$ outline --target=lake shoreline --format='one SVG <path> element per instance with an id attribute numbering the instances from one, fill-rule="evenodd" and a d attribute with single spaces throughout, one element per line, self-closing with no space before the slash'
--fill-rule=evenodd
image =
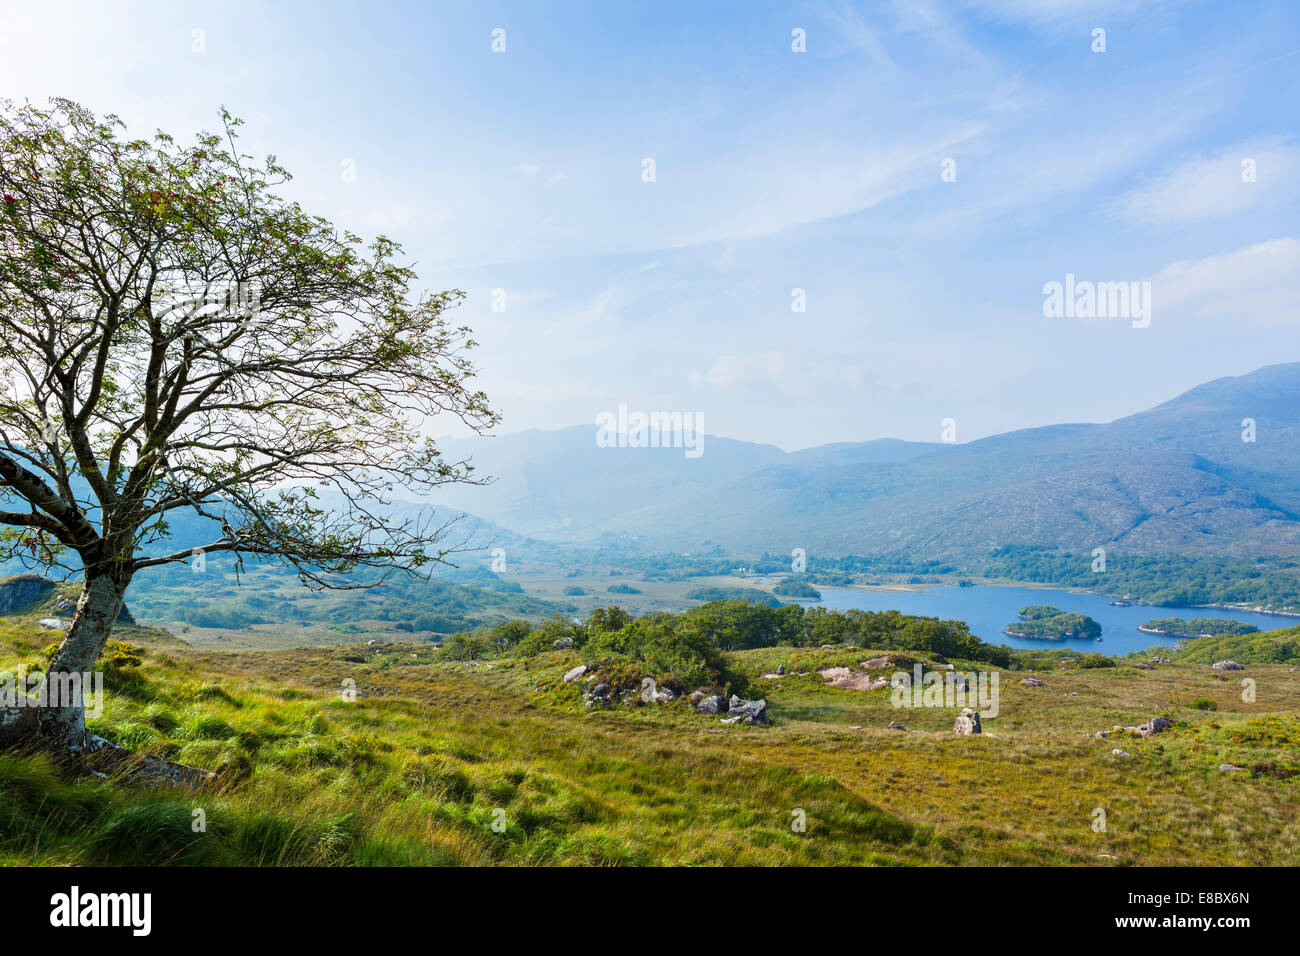
<path id="1" fill-rule="evenodd" d="M 1146 652 L 1157 646 L 1171 646 L 1187 639 L 1154 633 L 1142 627 L 1156 617 L 1177 616 L 1185 618 L 1210 617 L 1252 625 L 1261 632 L 1274 631 L 1294 624 L 1286 616 L 1231 608 L 1206 608 L 1185 606 L 1111 605 L 1111 596 L 1092 591 L 1044 586 L 989 585 L 970 587 L 931 584 L 925 587 L 898 588 L 818 586 L 824 595 L 819 605 L 829 610 L 875 612 L 894 611 L 906 615 L 964 622 L 973 635 L 991 644 L 1005 644 L 1022 649 L 1096 651 L 1113 657 Z M 1093 637 L 1051 639 L 1021 635 L 1013 621 L 1023 606 L 1043 603 L 1091 618 L 1102 626 L 1101 644 Z"/>
<path id="2" fill-rule="evenodd" d="M 1240 612 L 1300 619 L 1300 611 L 1279 610 L 1264 606 L 1246 606 L 1230 604 L 1158 605 L 1149 604 L 1139 601 L 1129 601 L 1125 606 L 1159 609 L 1175 607 L 1181 609 L 1204 609 L 1228 612 Z M 1121 595 L 1089 589 L 1047 583 L 1015 581 L 1007 579 L 985 579 L 971 587 L 1000 588 L 1013 587 L 1017 588 L 1054 590 L 1102 597 L 1122 599 Z M 820 590 L 864 591 L 874 593 L 894 591 L 910 593 L 924 593 L 936 588 L 958 586 L 954 584 L 940 582 L 923 584 L 839 585 L 813 585 Z"/>

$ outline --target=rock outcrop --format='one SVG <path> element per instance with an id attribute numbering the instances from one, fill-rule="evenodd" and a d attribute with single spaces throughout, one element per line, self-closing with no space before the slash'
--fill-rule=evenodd
<path id="1" fill-rule="evenodd" d="M 733 694 L 727 704 L 728 717 L 722 721 L 729 724 L 740 723 L 748 725 L 759 724 L 768 724 L 769 720 L 766 713 L 767 704 L 765 699 L 751 700 L 743 700 Z"/>
<path id="2" fill-rule="evenodd" d="M 8 614 L 34 602 L 55 585 L 51 582 L 33 574 L 20 574 L 0 581 L 0 614 Z"/>
<path id="3" fill-rule="evenodd" d="M 719 695 L 711 695 L 702 698 L 697 705 L 697 711 L 702 714 L 709 715 L 719 715 L 727 712 L 727 699 Z"/>
<path id="4" fill-rule="evenodd" d="M 70 595 L 67 588 L 50 596 L 60 584 L 30 573 L 16 575 L 0 581 L 0 614 L 11 614 L 16 613 L 42 599 L 49 598 L 42 610 L 53 616 L 70 617 L 74 614 L 76 607 L 75 593 Z M 134 626 L 136 622 L 128 608 L 124 605 L 116 620 L 117 623 Z"/>
<path id="5" fill-rule="evenodd" d="M 1108 731 L 1099 731 L 1094 734 L 1095 738 L 1106 738 L 1114 736 L 1133 735 L 1145 738 L 1158 734 L 1172 727 L 1172 723 L 1164 717 L 1156 716 L 1147 722 L 1136 726 L 1124 727 L 1117 725 Z"/>
<path id="6" fill-rule="evenodd" d="M 817 672 L 827 680 L 828 686 L 844 689 L 871 691 L 889 686 L 888 678 L 880 677 L 873 678 L 868 671 L 856 671 L 850 668 L 841 666 L 827 668 Z"/>
<path id="7" fill-rule="evenodd" d="M 980 734 L 982 730 L 978 712 L 970 708 L 964 708 L 956 719 L 953 730 L 958 734 Z"/>

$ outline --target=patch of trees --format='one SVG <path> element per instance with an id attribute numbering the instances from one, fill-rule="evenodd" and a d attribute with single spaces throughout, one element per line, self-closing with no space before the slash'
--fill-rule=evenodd
<path id="1" fill-rule="evenodd" d="M 1246 665 L 1265 663 L 1300 663 L 1300 626 L 1280 630 L 1243 635 L 1239 634 L 1203 637 L 1190 640 L 1173 655 L 1181 662 L 1208 665 L 1221 660 L 1230 659 Z"/>
<path id="2" fill-rule="evenodd" d="M 807 600 L 820 600 L 822 594 L 815 588 L 805 581 L 788 579 L 777 584 L 774 589 L 774 594 L 784 597 Z"/>
<path id="3" fill-rule="evenodd" d="M 1018 621 L 1008 626 L 1006 633 L 1018 637 L 1049 640 L 1080 639 L 1095 639 L 1101 635 L 1101 625 L 1089 616 L 1071 612 L 1065 612 L 1051 605 L 1031 605 L 1020 608 Z"/>
<path id="4" fill-rule="evenodd" d="M 1160 633 L 1167 636 L 1181 638 L 1191 638 L 1229 634 L 1246 634 L 1257 633 L 1260 629 L 1256 626 L 1228 619 L 1202 618 L 1187 620 L 1175 617 L 1153 619 L 1140 626 L 1142 630 Z"/>
<path id="5" fill-rule="evenodd" d="M 619 607 L 596 608 L 585 620 L 559 615 L 539 625 L 516 620 L 477 632 L 457 634 L 445 643 L 449 656 L 460 660 L 506 653 L 523 658 L 567 647 L 615 651 L 637 655 L 646 660 L 671 660 L 684 681 L 688 661 L 699 671 L 719 668 L 722 652 L 777 646 L 817 646 L 829 644 L 919 652 L 950 659 L 1009 667 L 1015 662 L 1012 650 L 1006 646 L 988 644 L 971 634 L 966 623 L 905 615 L 895 611 L 837 611 L 791 604 L 773 607 L 748 601 L 716 601 L 676 614 L 664 612 L 635 617 Z"/>
<path id="6" fill-rule="evenodd" d="M 703 602 L 724 601 L 748 601 L 773 607 L 780 607 L 782 602 L 767 592 L 757 588 L 735 587 L 718 587 L 697 587 L 685 593 L 684 598 Z"/>

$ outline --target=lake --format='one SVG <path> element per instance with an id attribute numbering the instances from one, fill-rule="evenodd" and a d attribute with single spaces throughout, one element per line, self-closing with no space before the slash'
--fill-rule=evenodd
<path id="1" fill-rule="evenodd" d="M 906 614 L 964 621 L 976 636 L 988 642 L 1013 646 L 1100 652 L 1118 656 L 1160 644 L 1172 645 L 1175 640 L 1139 632 L 1138 626 L 1150 620 L 1163 617 L 1232 619 L 1268 630 L 1300 625 L 1300 617 L 1214 609 L 1138 606 L 1109 606 L 1110 596 L 1072 592 L 1060 589 L 1005 586 L 935 586 L 922 590 L 873 591 L 854 588 L 818 587 L 823 596 L 820 604 L 828 609 L 895 610 Z M 1102 627 L 1102 643 L 1089 640 L 1044 641 L 1010 637 L 1001 632 L 1018 618 L 1019 608 L 1033 604 L 1047 604 L 1094 618 Z"/>

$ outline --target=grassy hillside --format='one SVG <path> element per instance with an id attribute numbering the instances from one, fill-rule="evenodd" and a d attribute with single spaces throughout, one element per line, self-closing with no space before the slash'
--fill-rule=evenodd
<path id="1" fill-rule="evenodd" d="M 830 688 L 816 670 L 856 664 L 871 654 L 861 649 L 776 646 L 726 653 L 726 665 L 769 702 L 771 727 L 726 726 L 678 701 L 589 709 L 561 674 L 611 652 L 577 649 L 465 662 L 445 660 L 427 642 L 261 652 L 198 651 L 157 630 L 122 627 L 108 668 L 109 705 L 93 729 L 142 752 L 223 770 L 223 784 L 211 792 L 144 791 L 110 778 L 63 779 L 40 757 L 0 754 L 0 864 L 178 863 L 331 864 L 1279 864 L 1300 864 L 1300 718 L 1300 675 L 1284 664 L 1247 665 L 1259 688 L 1256 703 L 1242 703 L 1238 675 L 1221 675 L 1200 664 L 1081 669 L 1061 656 L 1037 654 L 1038 671 L 1002 671 L 1000 714 L 984 719 L 984 736 L 955 736 L 951 709 L 894 709 L 888 692 Z M 50 634 L 23 616 L 0 625 L 0 671 L 41 664 Z M 1160 712 L 1174 719 L 1174 728 L 1153 738 L 1095 739 L 1092 732 L 1145 721 Z M 358 693 L 354 703 L 341 699 L 338 688 L 351 679 Z M 1096 808 L 1106 811 L 1106 832 L 1093 831 Z M 807 816 L 806 833 L 790 827 L 799 809 Z M 194 832 L 195 810 L 204 811 L 207 832 Z M 1239 774 L 1219 771 L 1225 761 L 1248 768 Z M 1018 684 L 1030 675 L 1044 686 Z"/>
<path id="2" fill-rule="evenodd" d="M 1206 636 L 1187 641 L 1177 656 L 1180 661 L 1192 664 L 1211 664 L 1228 658 L 1242 664 L 1286 663 L 1294 665 L 1300 663 L 1300 626 L 1270 632 Z"/>

